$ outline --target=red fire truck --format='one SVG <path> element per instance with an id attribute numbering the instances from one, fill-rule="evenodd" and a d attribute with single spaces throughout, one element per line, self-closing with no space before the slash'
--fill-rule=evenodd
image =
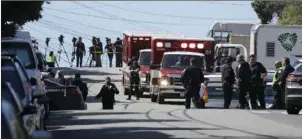
<path id="1" fill-rule="evenodd" d="M 184 98 L 184 89 L 180 81 L 181 76 L 182 72 L 185 68 L 189 66 L 189 62 L 190 58 L 194 57 L 198 62 L 199 66 L 205 71 L 211 72 L 214 61 L 214 39 L 210 38 L 198 38 L 176 37 L 154 37 L 152 41 L 151 51 L 152 50 L 151 56 L 150 75 L 150 87 L 151 101 L 156 103 L 156 101 L 160 104 L 164 103 L 164 98 Z"/>
<path id="2" fill-rule="evenodd" d="M 129 72 L 129 67 L 128 63 L 131 59 L 131 58 L 135 56 L 135 57 L 139 58 L 140 70 L 140 75 L 142 87 L 140 87 L 140 91 L 143 92 L 149 92 L 149 81 L 147 77 L 146 77 L 149 70 L 150 61 L 151 55 L 151 44 L 152 36 L 172 36 L 172 35 L 165 33 L 134 33 L 126 32 L 124 33 L 123 44 L 124 44 L 123 51 L 123 71 L 122 69 L 123 75 L 122 79 L 124 91 L 124 95 L 128 95 L 130 87 L 129 76 L 130 70 Z M 149 51 L 145 49 L 150 49 Z M 149 57 L 149 62 L 148 59 L 148 55 Z"/>

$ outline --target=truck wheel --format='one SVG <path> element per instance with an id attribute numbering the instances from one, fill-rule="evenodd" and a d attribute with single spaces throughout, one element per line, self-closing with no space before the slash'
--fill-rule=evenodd
<path id="1" fill-rule="evenodd" d="M 156 102 L 157 98 L 157 96 L 153 94 L 150 95 L 151 101 L 152 102 Z"/>
<path id="2" fill-rule="evenodd" d="M 164 97 L 160 95 L 159 94 L 157 100 L 158 104 L 164 104 Z"/>
<path id="3" fill-rule="evenodd" d="M 292 106 L 288 106 L 290 107 L 287 107 L 287 113 L 290 114 L 298 115 L 300 111 L 301 110 L 297 108 Z"/>

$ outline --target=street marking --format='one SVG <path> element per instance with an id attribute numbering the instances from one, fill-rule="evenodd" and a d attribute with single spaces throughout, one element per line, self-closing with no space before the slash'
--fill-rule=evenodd
<path id="1" fill-rule="evenodd" d="M 255 113 L 266 114 L 270 114 L 272 112 L 264 111 L 252 111 L 250 112 Z"/>

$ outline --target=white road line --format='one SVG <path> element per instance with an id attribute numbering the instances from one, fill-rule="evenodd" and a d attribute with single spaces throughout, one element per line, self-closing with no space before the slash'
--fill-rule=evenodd
<path id="1" fill-rule="evenodd" d="M 268 111 L 263 111 L 255 110 L 257 111 L 250 111 L 253 113 L 268 114 L 272 113 Z"/>

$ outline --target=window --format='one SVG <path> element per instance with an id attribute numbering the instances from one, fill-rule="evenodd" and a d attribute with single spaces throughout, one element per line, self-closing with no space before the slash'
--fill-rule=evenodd
<path id="1" fill-rule="evenodd" d="M 1 67 L 1 72 L 2 74 L 1 79 L 2 81 L 11 83 L 11 85 L 15 90 L 18 95 L 18 96 L 22 101 L 25 98 L 26 94 L 24 89 L 23 84 L 18 73 L 14 67 Z"/>
<path id="2" fill-rule="evenodd" d="M 151 52 L 141 52 L 141 54 L 139 58 L 139 64 L 145 66 L 149 66 L 151 62 Z"/>
<path id="3" fill-rule="evenodd" d="M 162 68 L 167 69 L 184 69 L 189 66 L 191 57 L 196 59 L 196 66 L 200 67 L 200 68 L 204 69 L 205 65 L 204 57 L 199 56 L 185 55 L 172 54 L 168 54 L 163 57 Z"/>
<path id="4" fill-rule="evenodd" d="M 267 42 L 266 45 L 266 56 L 269 57 L 275 57 L 275 43 L 273 42 Z"/>
<path id="5" fill-rule="evenodd" d="M 297 70 L 297 72 L 302 72 L 302 65 L 300 65 L 300 66 Z"/>

